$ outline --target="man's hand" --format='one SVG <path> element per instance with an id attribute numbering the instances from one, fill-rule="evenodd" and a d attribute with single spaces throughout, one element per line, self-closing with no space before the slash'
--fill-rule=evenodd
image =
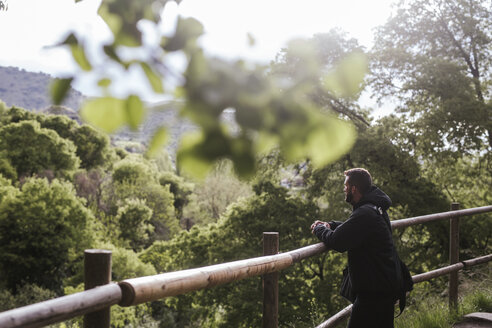
<path id="1" fill-rule="evenodd" d="M 329 229 L 330 229 L 330 226 L 328 222 L 327 222 L 316 220 L 311 226 L 311 231 L 314 235 L 314 230 L 316 226 L 321 225 L 323 225 Z"/>

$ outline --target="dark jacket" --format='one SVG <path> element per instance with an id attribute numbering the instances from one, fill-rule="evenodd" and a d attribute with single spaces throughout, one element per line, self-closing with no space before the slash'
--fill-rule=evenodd
<path id="1" fill-rule="evenodd" d="M 348 266 L 350 279 L 354 293 L 396 293 L 398 289 L 397 268 L 397 261 L 395 257 L 394 247 L 389 219 L 386 213 L 391 204 L 391 200 L 385 193 L 374 185 L 353 208 L 353 212 L 345 222 L 330 221 L 331 230 L 319 224 L 314 230 L 315 235 L 329 248 L 341 252 L 348 251 Z M 382 209 L 383 215 L 378 214 L 373 206 L 362 206 L 366 204 L 372 204 Z"/>

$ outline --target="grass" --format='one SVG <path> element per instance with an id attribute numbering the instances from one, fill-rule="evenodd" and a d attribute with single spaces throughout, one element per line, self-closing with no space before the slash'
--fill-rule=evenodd
<path id="1" fill-rule="evenodd" d="M 460 284 L 459 291 L 460 295 L 457 308 L 454 312 L 449 310 L 447 292 L 439 293 L 438 291 L 446 288 L 447 283 L 446 278 L 438 278 L 432 286 L 427 282 L 416 285 L 414 290 L 407 299 L 407 306 L 402 315 L 395 319 L 395 328 L 450 328 L 456 323 L 462 321 L 464 315 L 475 312 L 487 312 L 492 313 L 492 284 L 490 271 L 487 267 L 477 272 L 473 279 L 462 277 Z M 298 322 L 285 326 L 287 328 L 301 328 L 314 327 L 322 323 L 328 317 L 322 315 L 320 309 L 315 309 L 312 314 L 311 322 Z M 335 326 L 335 328 L 345 328 L 347 325 L 347 319 Z M 399 308 L 395 305 L 395 315 L 399 313 Z"/>
<path id="2" fill-rule="evenodd" d="M 475 312 L 492 312 L 492 287 L 488 287 L 478 286 L 472 291 L 464 294 L 458 301 L 458 306 L 456 310 L 450 311 L 448 305 L 448 299 L 445 297 L 431 297 L 411 307 L 407 308 L 401 317 L 395 319 L 395 328 L 449 328 L 462 320 L 464 315 Z"/>

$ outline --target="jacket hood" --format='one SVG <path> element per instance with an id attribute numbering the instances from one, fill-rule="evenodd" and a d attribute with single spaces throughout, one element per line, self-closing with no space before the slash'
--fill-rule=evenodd
<path id="1" fill-rule="evenodd" d="M 364 194 L 359 202 L 353 208 L 357 208 L 363 205 L 363 204 L 370 203 L 382 208 L 383 211 L 387 211 L 388 209 L 392 204 L 391 200 L 388 195 L 385 194 L 382 190 L 377 187 L 373 185 L 369 191 L 365 194 Z"/>

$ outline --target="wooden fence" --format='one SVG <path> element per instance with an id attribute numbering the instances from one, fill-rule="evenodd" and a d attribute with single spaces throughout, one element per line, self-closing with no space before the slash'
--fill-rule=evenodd
<path id="1" fill-rule="evenodd" d="M 109 308 L 114 305 L 130 306 L 215 286 L 254 276 L 263 275 L 264 283 L 264 291 L 263 328 L 278 327 L 278 272 L 302 260 L 321 253 L 327 250 L 324 244 L 320 243 L 283 253 L 278 254 L 278 233 L 264 233 L 264 252 L 265 256 L 221 264 L 186 270 L 124 280 L 117 284 L 110 282 L 111 272 L 111 255 L 109 251 L 99 250 L 85 250 L 85 291 L 34 304 L 0 313 L 0 328 L 21 327 L 40 327 L 84 315 L 84 327 L 109 327 L 110 323 Z M 419 282 L 450 273 L 449 291 L 450 305 L 456 305 L 458 292 L 457 271 L 467 267 L 492 261 L 492 254 L 459 263 L 459 218 L 481 213 L 492 212 L 492 206 L 487 206 L 463 210 L 459 210 L 459 204 L 453 203 L 450 212 L 446 212 L 399 220 L 391 222 L 393 229 L 439 220 L 450 219 L 450 266 L 414 276 L 414 281 Z M 330 327 L 350 314 L 351 306 L 348 306 L 333 317 L 317 327 Z"/>

